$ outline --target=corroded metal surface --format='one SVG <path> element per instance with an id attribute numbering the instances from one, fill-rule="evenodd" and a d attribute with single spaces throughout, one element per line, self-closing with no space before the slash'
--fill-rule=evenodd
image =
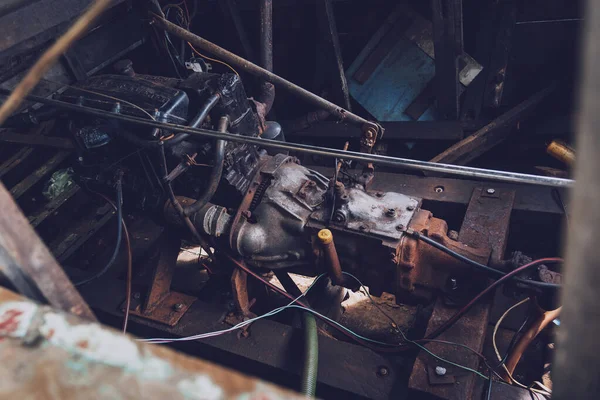
<path id="1" fill-rule="evenodd" d="M 221 399 L 294 399 L 302 397 L 218 366 L 177 353 L 169 349 L 136 341 L 130 337 L 113 331 L 95 323 L 82 322 L 76 318 L 27 301 L 5 289 L 0 289 L 0 356 L 3 360 L 0 366 L 0 398 L 83 399 L 200 399 L 204 400 Z"/>
<path id="2" fill-rule="evenodd" d="M 492 259 L 501 259 L 505 250 L 510 217 L 515 195 L 513 190 L 496 190 L 490 187 L 481 187 L 474 190 L 459 235 L 459 240 L 470 246 L 490 246 Z M 415 362 L 409 381 L 410 388 L 429 393 L 444 399 L 472 399 L 476 376 L 470 373 L 442 363 L 421 351 Z M 445 332 L 438 337 L 439 339 L 465 345 L 480 352 L 482 348 L 489 319 L 491 301 L 488 299 L 477 304 Z M 439 356 L 464 366 L 477 369 L 479 361 L 478 357 L 467 349 L 434 343 L 425 346 Z M 444 299 L 438 298 L 427 328 L 427 334 L 433 332 L 455 314 L 456 308 L 449 306 Z M 440 382 L 433 379 L 429 371 L 439 365 L 448 369 L 447 375 L 455 377 L 453 382 Z M 479 280 L 471 273 L 464 277 L 464 281 L 458 280 L 459 289 L 462 282 L 467 286 Z"/>

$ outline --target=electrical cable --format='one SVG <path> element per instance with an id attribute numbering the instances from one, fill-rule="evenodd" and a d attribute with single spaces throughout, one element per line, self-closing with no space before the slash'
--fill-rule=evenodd
<path id="1" fill-rule="evenodd" d="M 121 219 L 127 252 L 127 263 L 126 286 L 125 311 L 122 330 L 126 334 L 129 317 L 131 303 L 132 289 L 132 281 L 133 277 L 132 264 L 132 254 L 130 236 L 124 219 Z M 117 211 L 117 207 L 114 202 L 104 195 L 98 192 L 92 190 L 88 188 L 86 188 L 88 191 L 101 197 L 108 203 Z"/>
<path id="2" fill-rule="evenodd" d="M 432 339 L 437 337 L 448 329 L 461 317 L 467 312 L 482 298 L 494 289 L 525 270 L 544 264 L 558 263 L 562 263 L 564 259 L 558 258 L 543 258 L 531 262 L 517 268 L 495 281 L 483 290 L 464 306 L 456 313 L 433 332 L 428 335 L 426 339 Z"/>
<path id="3" fill-rule="evenodd" d="M 529 297 L 518 302 L 506 310 L 498 320 L 494 327 L 492 335 L 492 344 L 498 361 L 502 361 L 502 357 L 501 356 L 498 348 L 496 339 L 498 330 L 501 324 L 510 312 L 520 306 L 530 301 Z M 540 394 L 547 395 L 547 391 L 539 391 L 523 384 L 515 379 L 512 374 L 503 362 L 500 364 L 510 379 L 508 383 L 514 382 L 518 386 L 525 389 L 531 390 Z M 503 379 L 505 382 L 506 380 L 504 377 Z"/>
<path id="4" fill-rule="evenodd" d="M 114 263 L 119 253 L 121 245 L 123 228 L 123 218 L 122 205 L 123 201 L 122 182 L 122 171 L 118 171 L 117 178 L 115 185 L 116 189 L 116 196 L 117 200 L 116 203 L 117 231 L 117 237 L 114 249 L 110 259 L 102 269 L 93 275 L 73 284 L 76 286 L 82 286 L 100 277 L 106 273 Z"/>
<path id="5" fill-rule="evenodd" d="M 504 276 L 507 274 L 502 271 L 477 262 L 441 244 L 430 238 L 415 231 L 405 231 L 410 235 L 453 257 L 462 261 L 476 268 L 497 276 Z M 562 286 L 559 284 L 549 283 L 525 279 L 514 277 L 513 280 L 517 282 L 541 288 L 548 288 L 557 289 Z"/>

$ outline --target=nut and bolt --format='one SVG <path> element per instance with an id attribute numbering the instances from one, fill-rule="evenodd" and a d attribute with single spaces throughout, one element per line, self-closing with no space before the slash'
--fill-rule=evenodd
<path id="1" fill-rule="evenodd" d="M 182 303 L 178 303 L 174 305 L 173 308 L 176 311 L 180 311 L 184 308 L 184 304 Z"/>
<path id="2" fill-rule="evenodd" d="M 438 186 L 434 188 L 434 191 L 437 193 L 443 193 L 444 191 L 444 187 L 442 186 Z"/>
<path id="3" fill-rule="evenodd" d="M 496 192 L 494 188 L 488 188 L 486 191 L 486 193 L 491 195 L 495 193 Z"/>
<path id="4" fill-rule="evenodd" d="M 404 229 L 404 225 L 400 224 L 401 225 L 398 225 L 394 228 L 398 231 L 402 231 Z"/>
<path id="5" fill-rule="evenodd" d="M 415 208 L 415 206 L 411 205 L 410 205 L 405 208 L 409 211 L 413 211 Z"/>
<path id="6" fill-rule="evenodd" d="M 447 369 L 441 366 L 437 366 L 436 365 L 435 370 L 436 375 L 441 376 L 445 376 L 447 371 Z"/>
<path id="7" fill-rule="evenodd" d="M 379 367 L 377 373 L 379 376 L 384 377 L 389 375 L 389 369 L 387 367 L 381 366 L 383 367 Z"/>
<path id="8" fill-rule="evenodd" d="M 454 230 L 450 230 L 448 233 L 448 237 L 453 240 L 458 240 L 458 236 L 459 236 L 458 232 Z"/>
<path id="9" fill-rule="evenodd" d="M 395 217 L 396 215 L 396 210 L 392 208 L 390 208 L 386 210 L 386 215 L 389 217 Z"/>

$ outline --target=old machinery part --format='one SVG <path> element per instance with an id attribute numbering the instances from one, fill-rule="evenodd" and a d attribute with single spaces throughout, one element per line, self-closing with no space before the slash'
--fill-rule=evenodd
<path id="1" fill-rule="evenodd" d="M 343 285 L 344 277 L 335 245 L 332 232 L 328 229 L 321 229 L 318 233 L 318 238 L 321 244 L 331 280 L 334 285 Z"/>
<path id="2" fill-rule="evenodd" d="M 548 154 L 562 162 L 571 168 L 574 164 L 575 160 L 575 151 L 569 146 L 565 143 L 559 140 L 554 140 L 547 146 L 546 150 Z"/>
<path id="3" fill-rule="evenodd" d="M 172 132 L 184 132 L 192 134 L 190 140 L 204 140 L 208 138 L 228 140 L 228 142 L 241 143 L 285 151 L 292 151 L 347 160 L 351 160 L 396 168 L 403 168 L 443 173 L 482 179 L 556 187 L 570 187 L 574 184 L 574 180 L 568 179 L 502 171 L 448 164 L 430 162 L 371 154 L 368 154 L 310 145 L 285 143 L 279 141 L 246 136 L 219 133 L 211 130 L 196 128 L 192 128 L 182 125 L 163 123 L 157 121 L 107 112 L 88 107 L 63 102 L 38 96 L 28 95 L 26 99 L 66 110 L 98 117 L 117 120 L 140 126 L 163 129 Z M 0 88 L 0 94 L 10 94 L 9 90 Z"/>

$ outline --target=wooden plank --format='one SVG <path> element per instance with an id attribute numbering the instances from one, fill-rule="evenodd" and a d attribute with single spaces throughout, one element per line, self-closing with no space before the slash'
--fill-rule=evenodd
<path id="1" fill-rule="evenodd" d="M 18 199 L 20 197 L 43 178 L 53 171 L 55 168 L 71 154 L 69 151 L 61 151 L 54 155 L 53 157 L 31 174 L 12 188 L 11 188 L 10 192 L 14 199 Z"/>
<path id="2" fill-rule="evenodd" d="M 535 94 L 531 97 L 514 107 L 479 130 L 472 135 L 465 138 L 430 160 L 431 162 L 446 163 L 464 165 L 483 154 L 493 147 L 507 138 L 510 133 L 513 126 L 526 116 L 554 90 L 555 85 L 551 85 Z"/>
<path id="3" fill-rule="evenodd" d="M 14 282 L 21 283 L 21 288 L 29 288 L 30 293 L 38 292 L 54 306 L 66 312 L 75 314 L 88 319 L 95 320 L 93 313 L 73 285 L 61 267 L 57 262 L 31 226 L 5 187 L 0 184 L 0 233 L 0 262 L 3 272 Z"/>
<path id="4" fill-rule="evenodd" d="M 73 186 L 51 201 L 42 208 L 35 213 L 27 217 L 33 227 L 37 227 L 48 217 L 52 214 L 68 200 L 76 194 L 81 188 L 77 185 L 73 185 Z"/>

